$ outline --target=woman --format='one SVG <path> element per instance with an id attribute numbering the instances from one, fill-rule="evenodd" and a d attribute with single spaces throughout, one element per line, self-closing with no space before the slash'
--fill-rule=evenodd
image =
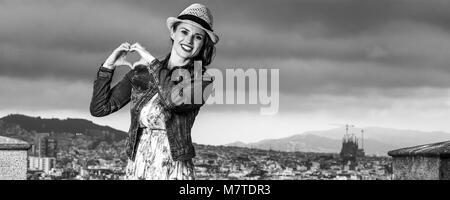
<path id="1" fill-rule="evenodd" d="M 131 124 L 127 141 L 126 152 L 129 158 L 126 170 L 126 179 L 194 179 L 194 168 L 192 160 L 195 154 L 191 139 L 191 129 L 201 106 L 205 103 L 204 99 L 199 103 L 191 103 L 197 88 L 204 92 L 203 96 L 208 96 L 211 91 L 211 87 L 207 87 L 213 80 L 194 75 L 194 61 L 202 63 L 200 73 L 204 75 L 205 67 L 211 63 L 215 50 L 214 46 L 218 41 L 218 36 L 212 31 L 212 16 L 209 10 L 202 4 L 192 4 L 183 11 L 177 18 L 170 17 L 166 20 L 172 42 L 171 52 L 162 60 L 155 59 L 144 47 L 137 43 L 133 44 L 123 43 L 109 56 L 97 73 L 97 78 L 94 82 L 94 89 L 90 107 L 91 115 L 98 117 L 108 115 L 118 110 L 131 101 Z M 110 85 L 115 66 L 126 65 L 133 69 L 118 83 L 111 90 Z M 136 52 L 141 55 L 141 60 L 132 65 L 125 60 L 127 52 Z M 183 71 L 188 73 L 178 73 Z"/>

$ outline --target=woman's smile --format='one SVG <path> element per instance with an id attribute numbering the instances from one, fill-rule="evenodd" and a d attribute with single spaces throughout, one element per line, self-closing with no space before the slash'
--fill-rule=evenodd
<path id="1" fill-rule="evenodd" d="M 184 44 L 181 44 L 182 49 L 185 51 L 190 53 L 191 51 L 192 53 L 193 47 L 192 46 Z"/>

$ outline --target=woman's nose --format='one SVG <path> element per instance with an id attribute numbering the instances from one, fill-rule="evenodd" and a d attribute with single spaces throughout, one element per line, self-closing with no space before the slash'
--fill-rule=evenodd
<path id="1" fill-rule="evenodd" d="M 187 39 L 189 44 L 193 44 L 194 36 L 192 35 L 188 36 L 187 35 Z"/>

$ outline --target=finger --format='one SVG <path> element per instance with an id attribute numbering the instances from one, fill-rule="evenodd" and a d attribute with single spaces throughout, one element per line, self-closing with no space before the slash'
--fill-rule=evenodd
<path id="1" fill-rule="evenodd" d="M 145 49 L 141 44 L 137 43 L 136 43 L 131 46 L 137 48 L 141 49 Z"/>
<path id="2" fill-rule="evenodd" d="M 122 43 L 118 48 L 118 49 L 122 49 L 127 47 L 126 43 Z"/>
<path id="3" fill-rule="evenodd" d="M 136 52 L 142 56 L 144 53 L 143 49 L 137 47 L 133 47 L 129 50 L 132 52 Z"/>
<path id="4" fill-rule="evenodd" d="M 121 46 L 117 48 L 118 51 L 122 51 L 128 49 L 124 46 Z"/>
<path id="5" fill-rule="evenodd" d="M 128 51 L 127 48 L 126 48 L 121 45 L 122 46 L 120 46 L 114 50 L 115 53 L 120 54 L 125 51 Z"/>
<path id="6" fill-rule="evenodd" d="M 124 42 L 126 43 L 122 43 L 121 47 L 128 48 L 131 46 L 128 42 Z"/>
<path id="7" fill-rule="evenodd" d="M 122 57 L 125 57 L 128 51 L 126 49 L 122 48 L 118 49 L 116 51 L 116 59 L 118 59 Z"/>
<path id="8" fill-rule="evenodd" d="M 119 53 L 120 52 L 129 52 L 130 50 L 130 48 L 128 46 L 124 45 L 118 48 Z"/>
<path id="9" fill-rule="evenodd" d="M 131 48 L 131 44 L 127 42 L 125 43 L 125 47 L 129 50 Z"/>
<path id="10" fill-rule="evenodd" d="M 122 47 L 124 50 L 129 51 L 130 47 L 130 45 L 125 43 L 122 45 Z"/>
<path id="11" fill-rule="evenodd" d="M 130 46 L 130 49 L 135 49 L 133 50 L 140 48 L 135 44 L 134 44 Z"/>
<path id="12" fill-rule="evenodd" d="M 139 53 L 137 48 L 131 47 L 130 50 L 130 52 L 135 52 Z"/>
<path id="13" fill-rule="evenodd" d="M 123 43 L 119 45 L 116 49 L 121 48 L 122 47 L 124 43 Z"/>

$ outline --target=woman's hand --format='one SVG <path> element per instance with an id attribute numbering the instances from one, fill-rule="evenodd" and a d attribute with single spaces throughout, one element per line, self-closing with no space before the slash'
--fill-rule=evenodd
<path id="1" fill-rule="evenodd" d="M 137 52 L 141 57 L 141 59 L 133 64 L 133 69 L 135 66 L 142 65 L 149 66 L 151 62 L 155 59 L 145 48 L 138 43 L 134 43 L 136 44 L 131 45 L 130 50 L 132 52 Z"/>
<path id="2" fill-rule="evenodd" d="M 114 69 L 118 66 L 124 65 L 129 67 L 133 69 L 133 65 L 127 61 L 126 60 L 126 55 L 130 50 L 131 46 L 127 41 L 126 43 L 122 43 L 119 47 L 114 50 L 112 54 L 108 57 L 106 61 L 104 62 L 103 67 L 110 69 Z"/>

